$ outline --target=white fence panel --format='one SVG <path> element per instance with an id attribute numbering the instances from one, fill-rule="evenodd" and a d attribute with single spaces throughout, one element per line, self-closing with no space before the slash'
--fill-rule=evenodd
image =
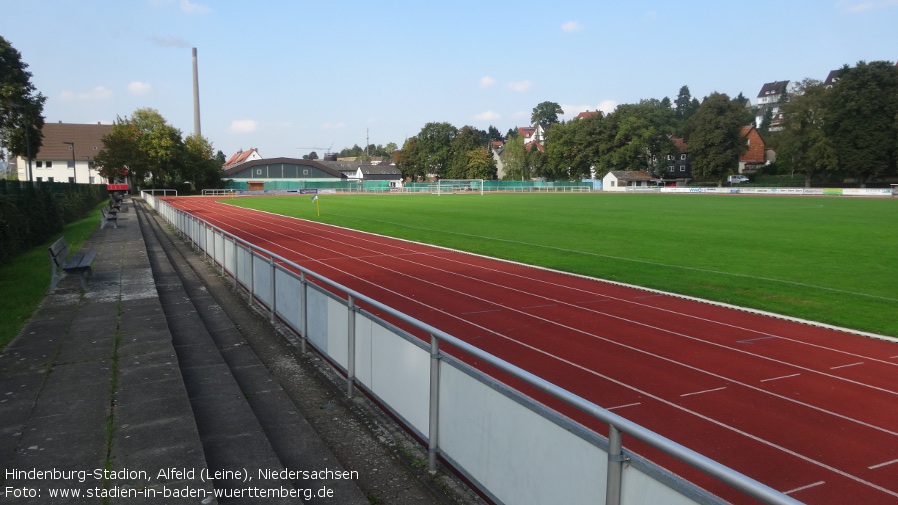
<path id="1" fill-rule="evenodd" d="M 662 503 L 666 505 L 695 505 L 696 501 L 676 492 L 640 470 L 632 466 L 624 465 L 622 477 L 621 505 L 652 505 Z"/>
<path id="2" fill-rule="evenodd" d="M 411 342 L 363 314 L 358 314 L 356 318 L 356 378 L 420 434 L 429 438 L 430 364 L 430 352 Z"/>
<path id="3" fill-rule="evenodd" d="M 271 306 L 271 266 L 269 260 L 254 254 L 252 262 L 253 288 L 253 292 L 257 299 L 270 308 Z"/>
<path id="4" fill-rule="evenodd" d="M 235 240 L 229 239 L 224 242 L 224 263 L 223 263 L 225 271 L 229 273 L 233 276 L 236 272 L 237 252 L 237 246 Z"/>
<path id="5" fill-rule="evenodd" d="M 275 272 L 275 285 L 277 302 L 276 305 L 278 315 L 295 329 L 301 328 L 300 312 L 301 294 L 301 282 L 294 274 L 281 268 L 277 268 Z"/>
<path id="6" fill-rule="evenodd" d="M 476 379 L 444 360 L 440 368 L 440 391 L 439 440 L 442 453 L 502 502 L 516 505 L 556 503 L 594 505 L 603 501 L 605 494 L 605 477 L 607 473 L 607 453 L 594 445 Z"/>
<path id="7" fill-rule="evenodd" d="M 327 345 L 328 353 L 333 361 L 345 370 L 348 368 L 348 320 L 349 310 L 346 305 L 346 301 L 335 299 L 327 296 L 326 310 L 327 322 Z"/>
<path id="8" fill-rule="evenodd" d="M 328 348 L 328 320 L 327 309 L 329 296 L 315 286 L 309 283 L 308 288 L 307 316 L 308 334 L 308 339 L 321 352 L 327 355 L 331 354 Z"/>

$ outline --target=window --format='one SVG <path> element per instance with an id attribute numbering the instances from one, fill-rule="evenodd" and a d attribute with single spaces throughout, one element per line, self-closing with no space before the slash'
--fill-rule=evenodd
<path id="1" fill-rule="evenodd" d="M 48 182 L 53 183 L 54 181 L 54 177 L 48 177 Z"/>
<path id="2" fill-rule="evenodd" d="M 685 153 L 680 155 L 680 160 L 685 160 L 687 155 Z"/>
<path id="3" fill-rule="evenodd" d="M 51 168 L 52 166 L 52 161 L 47 161 L 46 164 L 46 168 Z"/>
<path id="4" fill-rule="evenodd" d="M 674 155 L 668 155 L 667 158 L 667 160 L 674 160 Z"/>
<path id="5" fill-rule="evenodd" d="M 668 171 L 672 173 L 673 172 L 675 171 L 675 166 L 672 165 L 668 167 Z"/>
<path id="6" fill-rule="evenodd" d="M 680 172 L 685 172 L 686 170 L 686 166 L 684 165 L 680 165 Z"/>
<path id="7" fill-rule="evenodd" d="M 42 168 L 43 161 L 36 161 L 36 168 Z"/>
<path id="8" fill-rule="evenodd" d="M 38 182 L 42 182 L 42 177 L 36 177 L 36 181 Z"/>
<path id="9" fill-rule="evenodd" d="M 309 170 L 307 169 L 303 169 L 303 174 L 304 176 L 308 176 L 309 174 Z"/>

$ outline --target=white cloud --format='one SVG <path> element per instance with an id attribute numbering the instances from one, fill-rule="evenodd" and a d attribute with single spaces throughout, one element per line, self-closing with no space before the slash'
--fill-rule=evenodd
<path id="1" fill-rule="evenodd" d="M 491 110 L 486 111 L 478 114 L 474 116 L 474 120 L 479 121 L 496 121 L 501 119 L 501 115 Z"/>
<path id="2" fill-rule="evenodd" d="M 485 76 L 480 79 L 480 88 L 489 88 L 495 85 L 496 82 L 494 78 L 487 76 Z"/>
<path id="3" fill-rule="evenodd" d="M 247 133 L 256 131 L 258 128 L 258 123 L 256 120 L 248 119 L 242 119 L 240 120 L 232 120 L 231 124 L 228 130 L 231 133 Z"/>
<path id="4" fill-rule="evenodd" d="M 843 0 L 837 3 L 845 13 L 861 13 L 876 9 L 894 7 L 898 7 L 898 0 L 871 0 L 858 2 L 857 0 Z"/>
<path id="5" fill-rule="evenodd" d="M 561 29 L 565 32 L 576 32 L 582 30 L 583 26 L 579 22 L 573 21 L 568 21 L 561 25 Z"/>
<path id="6" fill-rule="evenodd" d="M 202 14 L 210 12 L 212 10 L 207 6 L 191 2 L 188 0 L 181 0 L 180 5 L 180 9 L 184 12 L 188 14 Z"/>
<path id="7" fill-rule="evenodd" d="M 128 84 L 128 89 L 130 93 L 134 95 L 143 96 L 149 94 L 152 88 L 152 86 L 148 83 L 135 81 Z"/>
<path id="8" fill-rule="evenodd" d="M 90 90 L 90 91 L 78 93 L 66 90 L 60 93 L 59 97 L 63 102 L 84 101 L 96 101 L 105 100 L 111 98 L 114 93 L 109 89 L 103 86 L 97 86 Z"/>
<path id="9" fill-rule="evenodd" d="M 187 40 L 177 37 L 166 37 L 152 36 L 151 41 L 156 45 L 162 47 L 168 47 L 185 48 L 190 46 Z"/>
<path id="10" fill-rule="evenodd" d="M 341 129 L 346 127 L 345 123 L 339 122 L 341 123 L 325 123 L 321 125 L 322 130 L 323 129 Z"/>
<path id="11" fill-rule="evenodd" d="M 508 83 L 507 87 L 512 90 L 518 92 L 522 92 L 526 91 L 531 88 L 532 82 L 528 80 L 523 81 Z"/>
<path id="12" fill-rule="evenodd" d="M 618 102 L 608 99 L 610 100 L 604 100 L 600 102 L 596 108 L 607 114 L 608 114 L 614 111 L 618 105 Z"/>

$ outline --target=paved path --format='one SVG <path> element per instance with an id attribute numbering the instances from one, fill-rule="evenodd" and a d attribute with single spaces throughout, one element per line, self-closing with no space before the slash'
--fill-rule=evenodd
<path id="1" fill-rule="evenodd" d="M 0 356 L 0 456 L 6 469 L 0 480 L 0 501 L 7 503 L 303 503 L 442 503 L 459 500 L 435 493 L 433 483 L 404 470 L 399 456 L 404 450 L 384 448 L 381 421 L 359 423 L 373 444 L 344 431 L 335 436 L 352 441 L 352 447 L 340 447 L 340 461 L 314 430 L 329 424 L 343 426 L 337 415 L 351 415 L 363 400 L 329 399 L 320 409 L 327 418 L 325 424 L 313 407 L 298 408 L 297 394 L 328 399 L 328 391 L 315 393 L 284 379 L 284 373 L 272 372 L 258 353 L 260 344 L 246 340 L 247 327 L 260 334 L 257 318 L 230 315 L 239 310 L 223 279 L 211 290 L 208 271 L 200 272 L 183 244 L 177 244 L 141 204 L 126 202 L 116 227 L 98 228 L 82 248 L 95 252 L 94 274 L 82 295 L 76 278 L 64 279 Z M 283 343 L 267 344 L 282 362 L 286 360 Z M 51 493 L 81 493 L 78 497 L 53 497 Z"/>

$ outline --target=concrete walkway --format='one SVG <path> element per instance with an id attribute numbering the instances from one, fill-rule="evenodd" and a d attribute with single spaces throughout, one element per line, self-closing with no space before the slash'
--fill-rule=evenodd
<path id="1" fill-rule="evenodd" d="M 45 300 L 17 337 L 0 356 L 0 452 L 5 468 L 1 489 L 10 503 L 298 503 L 326 492 L 334 503 L 369 503 L 348 474 L 323 444 L 283 437 L 282 443 L 301 443 L 303 450 L 290 469 L 281 462 L 246 399 L 256 392 L 252 383 L 238 385 L 186 291 L 189 287 L 178 276 L 154 235 L 145 236 L 148 230 L 133 203 L 124 204 L 117 227 L 98 228 L 82 248 L 97 253 L 87 291 L 82 294 L 76 278 L 65 278 Z M 243 366 L 253 369 L 266 390 L 272 390 L 269 378 L 250 352 L 243 356 Z M 297 414 L 296 409 L 283 394 L 269 408 Z M 303 469 L 330 472 L 322 478 L 308 478 Z M 226 328 L 218 334 L 237 343 L 235 335 Z M 61 493 L 79 493 L 77 497 L 60 497 Z M 216 497 L 215 488 L 227 495 Z M 302 436 L 315 437 L 308 429 Z"/>

